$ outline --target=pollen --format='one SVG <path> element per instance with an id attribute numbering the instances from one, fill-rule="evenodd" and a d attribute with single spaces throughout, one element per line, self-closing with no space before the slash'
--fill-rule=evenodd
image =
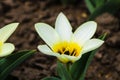
<path id="1" fill-rule="evenodd" d="M 82 48 L 80 45 L 74 42 L 58 42 L 60 43 L 56 43 L 53 47 L 52 50 L 57 53 L 62 54 L 64 54 L 72 56 L 79 56 L 81 52 Z"/>
<path id="2" fill-rule="evenodd" d="M 0 41 L 0 53 L 2 50 L 3 42 Z"/>

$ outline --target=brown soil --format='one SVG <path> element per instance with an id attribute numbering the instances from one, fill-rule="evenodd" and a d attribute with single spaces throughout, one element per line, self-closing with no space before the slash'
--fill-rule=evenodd
<path id="1" fill-rule="evenodd" d="M 69 5 L 65 6 L 55 2 L 57 0 L 2 0 L 4 1 L 0 1 L 0 27 L 13 22 L 19 22 L 20 24 L 19 26 L 13 35 L 9 38 L 8 42 L 14 43 L 16 47 L 16 51 L 20 50 L 29 49 L 36 49 L 37 45 L 40 44 L 44 44 L 44 43 L 40 37 L 39 37 L 34 28 L 34 24 L 38 22 L 42 22 L 47 23 L 53 26 L 56 18 L 59 13 L 62 12 L 67 16 L 71 23 L 74 29 L 74 30 L 81 24 L 86 21 L 89 16 L 88 11 L 83 1 L 78 1 L 80 2 L 76 5 Z M 96 33 L 95 38 L 104 33 L 105 33 L 109 34 L 107 36 L 104 44 L 97 53 L 88 69 L 85 80 L 120 80 L 120 37 L 119 39 L 120 33 L 120 22 L 119 17 L 120 17 L 117 13 L 116 16 L 118 17 L 115 17 L 107 13 L 105 13 L 100 16 L 96 18 L 96 22 L 98 22 L 98 28 Z M 39 80 L 44 77 L 49 76 L 55 76 L 56 74 L 55 69 L 56 65 L 56 61 L 57 59 L 55 57 L 49 56 L 43 54 L 38 51 L 35 55 L 25 61 L 10 74 L 16 78 L 15 80 Z"/>

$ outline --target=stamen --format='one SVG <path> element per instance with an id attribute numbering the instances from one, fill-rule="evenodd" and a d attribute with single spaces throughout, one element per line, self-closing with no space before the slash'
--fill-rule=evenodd
<path id="1" fill-rule="evenodd" d="M 75 52 L 75 50 L 74 48 L 71 54 L 72 57 Z"/>
<path id="2" fill-rule="evenodd" d="M 61 42 L 56 44 L 55 44 L 52 49 L 53 49 L 53 51 L 60 54 L 64 54 L 72 56 L 78 56 L 80 53 L 82 49 L 83 48 L 76 43 L 72 42 Z"/>
<path id="3" fill-rule="evenodd" d="M 70 54 L 69 51 L 65 51 L 64 54 L 69 55 Z"/>
<path id="4" fill-rule="evenodd" d="M 73 55 L 74 56 L 78 56 L 75 54 L 77 54 L 76 50 Z"/>
<path id="5" fill-rule="evenodd" d="M 60 54 L 62 54 L 62 52 L 60 50 L 56 51 Z"/>
<path id="6" fill-rule="evenodd" d="M 65 50 L 65 48 L 62 48 L 63 53 Z"/>

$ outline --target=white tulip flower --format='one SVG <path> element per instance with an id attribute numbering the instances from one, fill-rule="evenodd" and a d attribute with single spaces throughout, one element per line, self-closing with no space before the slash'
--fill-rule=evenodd
<path id="1" fill-rule="evenodd" d="M 101 46 L 101 45 L 105 42 L 99 39 L 91 39 L 91 38 L 95 33 L 97 26 L 96 22 L 92 21 L 89 21 L 85 23 L 78 27 L 76 31 L 73 34 L 72 29 L 72 28 L 68 20 L 64 14 L 62 13 L 60 13 L 57 18 L 56 21 L 55 25 L 55 29 L 49 25 L 44 23 L 37 23 L 35 24 L 35 28 L 40 37 L 45 41 L 47 45 L 39 45 L 38 47 L 39 51 L 40 51 L 45 54 L 55 56 L 62 62 L 65 63 L 70 62 L 74 62 L 79 59 L 80 59 L 83 54 L 93 50 Z"/>

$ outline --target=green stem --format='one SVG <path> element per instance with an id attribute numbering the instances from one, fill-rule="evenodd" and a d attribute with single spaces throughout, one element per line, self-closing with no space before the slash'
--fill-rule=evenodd
<path id="1" fill-rule="evenodd" d="M 66 67 L 68 71 L 69 72 L 70 72 L 70 68 L 71 64 L 69 61 L 66 65 Z"/>

